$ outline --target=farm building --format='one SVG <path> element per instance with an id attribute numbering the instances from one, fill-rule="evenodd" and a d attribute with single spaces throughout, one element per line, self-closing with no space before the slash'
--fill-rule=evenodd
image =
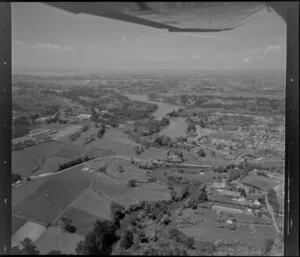
<path id="1" fill-rule="evenodd" d="M 212 208 L 212 210 L 216 211 L 218 215 L 221 212 L 227 212 L 236 214 L 240 214 L 244 212 L 243 210 L 235 208 L 226 207 L 217 205 L 213 205 Z"/>
<path id="2" fill-rule="evenodd" d="M 224 181 L 220 182 L 215 182 L 210 186 L 213 188 L 220 188 L 218 189 L 223 188 L 224 189 L 226 185 L 226 182 Z"/>

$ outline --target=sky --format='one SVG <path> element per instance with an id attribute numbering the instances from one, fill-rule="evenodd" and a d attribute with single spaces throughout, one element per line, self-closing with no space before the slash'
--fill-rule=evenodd
<path id="1" fill-rule="evenodd" d="M 39 3 L 14 2 L 12 16 L 13 38 L 12 52 L 13 56 L 13 70 L 28 69 L 35 69 L 78 70 L 82 69 L 93 70 L 158 70 L 162 69 L 189 70 L 266 69 L 279 69 L 284 70 L 286 65 L 286 23 L 274 12 L 269 12 L 266 8 L 255 15 L 255 17 L 240 27 L 230 31 L 214 33 L 173 33 L 166 30 L 154 28 L 106 18 L 81 14 L 77 15 Z"/>

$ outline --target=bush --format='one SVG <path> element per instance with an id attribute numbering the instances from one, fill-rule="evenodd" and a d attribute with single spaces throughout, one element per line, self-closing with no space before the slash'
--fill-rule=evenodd
<path id="1" fill-rule="evenodd" d="M 64 232 L 75 233 L 77 229 L 74 225 L 71 219 L 66 217 L 63 217 L 61 220 L 61 227 Z"/>
<path id="2" fill-rule="evenodd" d="M 110 206 L 110 215 L 113 222 L 117 222 L 125 216 L 124 211 L 124 207 L 121 205 L 117 203 L 113 202 L 112 202 Z"/>
<path id="3" fill-rule="evenodd" d="M 265 253 L 269 252 L 271 249 L 274 243 L 274 239 L 270 239 L 270 238 L 266 240 L 265 243 Z"/>
<path id="4" fill-rule="evenodd" d="M 11 176 L 11 182 L 12 184 L 17 182 L 18 181 L 22 180 L 22 178 L 20 174 L 12 173 Z"/>
<path id="5" fill-rule="evenodd" d="M 128 180 L 127 185 L 129 187 L 136 187 L 136 180 L 132 179 L 130 180 Z"/>
<path id="6" fill-rule="evenodd" d="M 123 234 L 120 244 L 121 247 L 127 250 L 127 249 L 131 247 L 133 243 L 134 236 L 132 232 L 133 231 L 126 230 Z"/>

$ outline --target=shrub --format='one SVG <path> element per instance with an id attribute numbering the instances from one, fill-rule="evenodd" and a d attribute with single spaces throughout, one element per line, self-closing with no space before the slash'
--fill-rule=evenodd
<path id="1" fill-rule="evenodd" d="M 127 186 L 130 187 L 135 187 L 136 185 L 136 180 L 132 179 L 127 181 Z"/>
<path id="2" fill-rule="evenodd" d="M 127 249 L 131 247 L 133 243 L 134 236 L 132 232 L 133 231 L 126 230 L 123 234 L 120 244 L 121 247 L 127 250 Z"/>
<path id="3" fill-rule="evenodd" d="M 125 213 L 124 215 L 124 207 L 121 205 L 117 203 L 113 202 L 112 202 L 110 206 L 110 215 L 113 222 L 117 222 L 124 217 Z"/>

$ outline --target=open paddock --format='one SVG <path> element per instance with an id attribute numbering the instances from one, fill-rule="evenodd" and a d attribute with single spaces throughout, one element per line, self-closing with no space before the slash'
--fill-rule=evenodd
<path id="1" fill-rule="evenodd" d="M 143 188 L 143 186 L 132 187 L 128 187 L 125 182 L 115 179 L 103 174 L 99 174 L 99 179 L 92 186 L 93 190 L 102 195 L 106 198 L 118 202 L 126 207 L 130 206 L 129 205 L 139 201 L 153 201 L 166 200 L 170 199 L 169 193 L 167 190 L 163 192 L 159 190 L 147 188 Z"/>
<path id="2" fill-rule="evenodd" d="M 78 125 L 72 125 L 61 129 L 56 133 L 52 135 L 52 139 L 55 140 L 67 142 L 69 141 L 69 138 L 68 138 L 71 134 L 76 133 L 76 132 L 81 130 L 82 126 Z"/>
<path id="3" fill-rule="evenodd" d="M 168 149 L 163 148 L 151 147 L 150 148 L 145 150 L 144 152 L 139 155 L 138 154 L 138 158 L 147 160 L 151 160 L 166 159 L 167 157 L 167 155 Z"/>
<path id="4" fill-rule="evenodd" d="M 95 216 L 106 220 L 110 220 L 110 202 L 94 191 L 90 189 L 88 189 L 82 193 L 72 204 L 72 206 L 83 211 Z"/>
<path id="5" fill-rule="evenodd" d="M 114 158 L 110 163 L 108 166 L 107 170 L 108 174 L 109 174 L 122 180 L 125 181 L 132 179 L 134 179 L 138 181 L 146 182 L 148 178 L 146 174 L 145 170 L 140 169 L 126 160 L 118 158 Z M 123 167 L 124 172 L 119 172 L 119 166 Z"/>
<path id="6" fill-rule="evenodd" d="M 179 227 L 180 230 L 187 235 L 193 237 L 198 241 L 207 241 L 214 242 L 217 240 L 232 242 L 237 239 L 249 245 L 253 245 L 259 247 L 264 248 L 266 239 L 273 238 L 276 236 L 276 232 L 272 226 L 267 226 L 253 225 L 254 229 L 252 229 L 247 225 L 241 225 L 237 226 L 237 230 L 233 231 L 228 229 L 222 228 L 218 228 L 215 224 L 208 222 L 201 222 L 201 223 L 194 225 Z"/>
<path id="7" fill-rule="evenodd" d="M 103 137 L 104 138 L 97 138 L 93 141 L 88 144 L 89 147 L 93 147 L 106 149 L 111 151 L 112 152 L 116 155 L 121 155 L 134 156 L 135 154 L 135 147 L 138 145 L 127 137 L 129 136 L 122 132 L 123 131 L 119 128 L 113 128 L 109 129 L 106 129 L 106 131 Z"/>
<path id="8" fill-rule="evenodd" d="M 247 176 L 241 181 L 257 186 L 259 186 L 261 189 L 266 190 L 269 188 L 273 188 L 280 184 L 280 181 L 266 177 L 261 176 L 257 176 L 253 174 L 251 174 Z"/>
<path id="9" fill-rule="evenodd" d="M 73 223 L 76 228 L 76 233 L 82 236 L 86 236 L 85 235 L 93 230 L 96 220 L 103 221 L 104 219 L 100 217 L 94 215 L 88 212 L 82 210 L 75 207 L 70 207 L 63 213 L 62 217 L 67 217 L 71 219 Z M 56 226 L 59 222 L 57 221 Z"/>
<path id="10" fill-rule="evenodd" d="M 70 178 L 65 180 L 63 179 L 48 179 L 40 186 L 29 196 L 23 201 L 13 208 L 13 213 L 17 215 L 21 215 L 28 218 L 44 223 L 52 223 L 57 216 L 70 204 L 75 200 L 78 195 L 90 185 L 90 180 L 86 179 L 78 180 Z"/>
<path id="11" fill-rule="evenodd" d="M 12 152 L 12 173 L 17 173 L 23 176 L 27 176 L 32 174 L 38 167 L 42 167 L 45 160 L 56 153 L 63 148 L 65 144 L 61 142 L 53 141 L 49 141 L 51 142 L 46 142 L 39 144 L 20 150 Z"/>
<path id="12" fill-rule="evenodd" d="M 19 217 L 13 216 L 12 217 L 12 235 L 14 235 L 27 221 L 28 220 Z"/>
<path id="13" fill-rule="evenodd" d="M 84 237 L 79 235 L 75 233 L 71 234 L 72 233 L 66 233 L 62 232 L 60 228 L 56 227 L 49 227 L 39 238 L 35 243 L 37 247 L 37 249 L 42 253 L 40 254 L 45 254 L 52 250 L 58 250 L 62 252 L 64 254 L 75 254 L 75 250 L 78 242 L 85 239 L 84 238 Z"/>
<path id="14" fill-rule="evenodd" d="M 12 246 L 19 245 L 25 238 L 29 238 L 34 242 L 41 236 L 46 229 L 46 227 L 36 223 L 28 221 L 12 236 Z"/>

